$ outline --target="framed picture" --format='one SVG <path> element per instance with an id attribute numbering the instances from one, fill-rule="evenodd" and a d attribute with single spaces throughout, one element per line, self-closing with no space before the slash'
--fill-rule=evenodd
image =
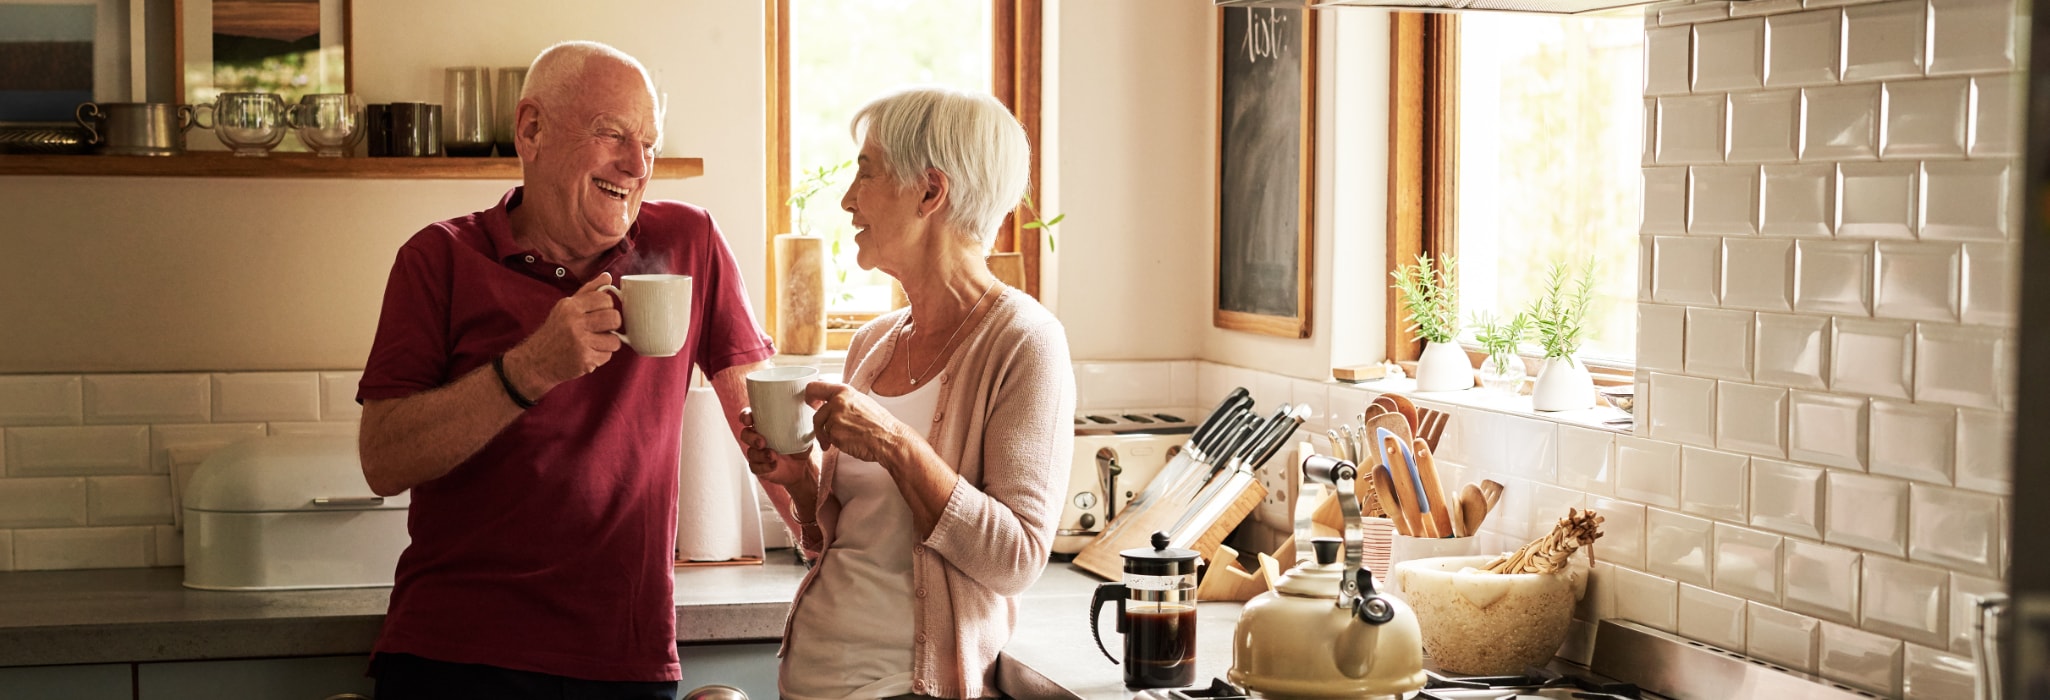
<path id="1" fill-rule="evenodd" d="M 176 93 L 183 103 L 198 105 L 212 103 L 219 94 L 229 92 L 265 92 L 278 94 L 290 105 L 306 94 L 351 92 L 348 47 L 349 0 L 177 0 L 176 59 L 179 65 Z"/>
<path id="2" fill-rule="evenodd" d="M 142 101 L 142 83 L 133 65 L 146 54 L 141 50 L 142 22 L 130 20 L 144 8 L 140 0 L 131 7 L 129 0 L 0 0 L 0 123 L 74 121 L 77 108 L 84 103 Z"/>
<path id="3" fill-rule="evenodd" d="M 1227 7 L 1220 10 L 1217 205 L 1213 323 L 1216 327 L 1293 338 L 1307 338 L 1310 331 L 1314 178 L 1315 13 L 1300 9 Z"/>

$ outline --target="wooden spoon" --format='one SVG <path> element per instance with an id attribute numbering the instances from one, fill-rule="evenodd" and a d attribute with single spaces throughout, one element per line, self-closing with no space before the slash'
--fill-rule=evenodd
<path id="1" fill-rule="evenodd" d="M 1399 394 L 1386 394 L 1395 405 L 1398 413 L 1402 416 L 1414 435 L 1419 424 L 1418 409 L 1407 397 Z"/>
<path id="2" fill-rule="evenodd" d="M 1470 534 L 1477 534 L 1490 510 L 1488 502 L 1481 490 L 1474 484 L 1470 483 L 1461 487 L 1457 495 L 1458 512 L 1463 520 L 1462 526 Z"/>
<path id="3" fill-rule="evenodd" d="M 1409 526 L 1407 515 L 1402 507 L 1389 469 L 1385 466 L 1376 466 L 1372 472 L 1373 482 L 1379 503 L 1398 532 L 1406 536 L 1415 536 Z"/>
<path id="4" fill-rule="evenodd" d="M 1485 479 L 1478 483 L 1478 488 L 1484 496 L 1487 507 L 1490 511 L 1496 508 L 1504 490 L 1504 486 L 1497 482 Z"/>
<path id="5" fill-rule="evenodd" d="M 1413 439 L 1414 456 L 1417 463 L 1418 475 L 1423 487 L 1422 497 L 1430 506 L 1430 518 L 1434 521 L 1435 529 L 1441 536 L 1455 534 L 1454 515 L 1450 509 L 1446 493 L 1441 487 L 1434 459 L 1428 447 L 1422 439 Z"/>

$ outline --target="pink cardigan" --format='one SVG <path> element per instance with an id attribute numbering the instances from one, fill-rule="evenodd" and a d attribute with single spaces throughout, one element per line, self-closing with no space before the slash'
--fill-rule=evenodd
<path id="1" fill-rule="evenodd" d="M 938 375 L 944 388 L 927 441 L 942 459 L 955 467 L 960 477 L 931 536 L 914 547 L 911 578 L 914 607 L 913 693 L 937 697 L 974 698 L 997 695 L 993 686 L 996 657 L 1016 626 L 1016 597 L 1034 583 L 1046 567 L 1061 499 L 1065 496 L 1073 446 L 1076 391 L 1064 329 L 1050 312 L 1022 292 L 1007 289 Z M 905 310 L 878 317 L 855 334 L 847 358 L 849 384 L 865 392 L 892 357 Z M 840 510 L 830 491 L 840 453 L 835 449 L 824 454 L 816 528 L 802 528 L 800 540 L 806 554 L 816 560 L 834 541 Z M 791 620 L 819 571 L 814 567 L 797 589 Z M 784 651 L 791 629 L 786 619 Z"/>

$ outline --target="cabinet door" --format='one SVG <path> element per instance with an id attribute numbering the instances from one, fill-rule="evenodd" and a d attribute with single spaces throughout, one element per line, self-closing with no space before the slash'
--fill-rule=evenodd
<path id="1" fill-rule="evenodd" d="M 129 664 L 84 665 L 0 668 L 0 697 L 31 699 L 102 700 L 128 700 L 133 698 L 133 685 Z"/>
<path id="2" fill-rule="evenodd" d="M 374 689 L 374 680 L 364 675 L 368 667 L 369 656 L 338 656 L 224 661 L 176 662 L 138 664 L 137 700 L 218 700 L 222 698 L 261 698 L 267 700 L 321 700 L 337 694 L 354 693 L 369 697 Z"/>
<path id="3" fill-rule="evenodd" d="M 774 642 L 762 643 L 691 645 L 679 645 L 678 652 L 681 668 L 680 694 L 707 685 L 726 685 L 740 688 L 752 700 L 769 700 L 779 697 L 777 679 L 779 660 L 775 654 L 780 644 Z"/>

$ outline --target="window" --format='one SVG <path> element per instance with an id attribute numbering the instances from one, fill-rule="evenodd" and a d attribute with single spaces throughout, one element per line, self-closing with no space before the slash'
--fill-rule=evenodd
<path id="1" fill-rule="evenodd" d="M 1398 93 L 1397 125 L 1409 124 L 1408 149 L 1399 127 L 1397 153 L 1409 156 L 1409 173 L 1399 157 L 1395 176 L 1417 184 L 1418 196 L 1404 208 L 1412 213 L 1392 248 L 1404 263 L 1423 251 L 1457 258 L 1463 317 L 1486 311 L 1508 316 L 1529 307 L 1553 261 L 1595 266 L 1595 295 L 1581 357 L 1609 364 L 1630 364 L 1634 359 L 1642 125 L 1642 18 L 1579 17 L 1470 13 L 1397 19 L 1397 41 L 1398 91 L 1413 90 L 1420 112 L 1404 118 Z M 1391 356 L 1402 356 L 1396 343 L 1408 343 L 1391 333 Z"/>
<path id="2" fill-rule="evenodd" d="M 933 84 L 992 93 L 1014 109 L 1035 148 L 1031 189 L 1037 188 L 1039 0 L 996 0 L 985 2 L 950 0 L 775 0 L 766 4 L 770 34 L 768 63 L 774 81 L 769 112 L 774 140 L 770 151 L 769 222 L 772 233 L 803 230 L 827 238 L 830 261 L 827 272 L 830 349 L 844 348 L 854 326 L 892 307 L 890 279 L 880 271 L 863 271 L 856 265 L 852 226 L 838 204 L 853 173 L 851 165 L 824 179 L 819 171 L 852 161 L 859 147 L 849 136 L 849 120 L 861 105 L 891 89 L 912 84 Z M 1038 233 L 1007 220 L 999 232 L 996 250 L 1024 252 L 1028 292 L 1037 294 Z M 786 206 L 793 191 L 815 190 L 802 208 Z M 769 251 L 771 289 L 777 285 L 772 239 Z M 767 314 L 773 329 L 776 310 L 772 292 Z"/>

